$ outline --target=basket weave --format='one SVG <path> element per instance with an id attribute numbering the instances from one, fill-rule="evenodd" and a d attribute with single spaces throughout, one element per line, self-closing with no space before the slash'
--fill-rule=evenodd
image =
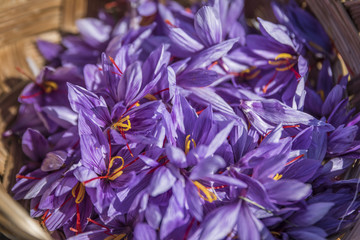
<path id="1" fill-rule="evenodd" d="M 17 98 L 23 88 L 27 84 L 28 80 L 25 76 L 16 71 L 16 67 L 20 68 L 31 76 L 36 75 L 37 70 L 45 63 L 34 43 L 39 38 L 53 42 L 59 42 L 63 33 L 76 33 L 75 20 L 85 16 L 95 16 L 98 8 L 110 1 L 91 0 L 0 0 L 0 57 L 1 61 L 0 68 L 0 133 L 4 132 L 14 120 L 18 108 Z M 332 40 L 337 51 L 340 62 L 347 67 L 352 78 L 349 84 L 349 93 L 352 104 L 360 110 L 360 95 L 357 91 L 360 87 L 360 39 L 359 35 L 360 19 L 360 0 L 349 1 L 327 0 L 303 0 L 298 2 L 312 11 L 322 24 Z M 15 182 L 15 175 L 23 164 L 23 157 L 19 138 L 2 139 L 0 134 L 0 232 L 12 239 L 51 239 L 50 235 L 42 229 L 40 225 L 29 217 L 27 211 L 20 205 L 26 206 L 26 202 L 16 203 L 7 193 Z M 268 0 L 245 0 L 252 12 L 246 12 L 246 16 L 259 16 L 268 20 L 275 20 L 274 16 L 268 11 L 270 8 Z M 341 240 L 360 239 L 360 221 L 358 221 L 352 230 L 341 236 Z M 359 167 L 355 167 L 348 174 L 349 178 L 359 177 Z M 189 0 L 186 2 L 195 2 L 195 0 Z M 1 233 L 0 239 L 4 239 Z M 338 71 L 342 71 L 341 66 Z"/>

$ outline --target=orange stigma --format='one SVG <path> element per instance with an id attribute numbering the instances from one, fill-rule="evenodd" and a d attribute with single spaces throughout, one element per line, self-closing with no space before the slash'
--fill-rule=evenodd
<path id="1" fill-rule="evenodd" d="M 115 62 L 113 58 L 110 56 L 109 57 L 109 58 L 112 63 L 116 68 L 118 70 L 120 74 L 124 74 L 123 73 Z"/>

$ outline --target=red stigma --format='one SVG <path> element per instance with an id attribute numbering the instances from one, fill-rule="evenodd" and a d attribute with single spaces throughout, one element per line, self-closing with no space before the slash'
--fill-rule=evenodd
<path id="1" fill-rule="evenodd" d="M 194 219 L 193 217 L 188 227 L 187 228 L 185 233 L 184 236 L 183 240 L 187 240 L 188 236 L 190 232 L 191 228 L 195 221 L 195 217 Z"/>
<path id="2" fill-rule="evenodd" d="M 25 96 L 23 95 L 20 96 L 21 99 L 27 99 L 36 97 L 42 95 L 43 91 L 38 91 L 40 92 L 37 92 L 33 94 Z"/>
<path id="3" fill-rule="evenodd" d="M 262 90 L 264 94 L 266 93 L 269 86 L 275 79 L 277 75 L 278 70 L 277 72 L 276 70 L 273 76 L 269 81 L 263 88 L 263 90 Z"/>
<path id="4" fill-rule="evenodd" d="M 161 93 L 161 92 L 168 91 L 169 91 L 169 88 L 164 88 L 166 89 L 163 89 L 153 94 L 153 95 L 157 95 Z"/>
<path id="5" fill-rule="evenodd" d="M 174 28 L 177 28 L 177 26 L 176 26 L 169 21 L 171 20 L 166 19 L 165 22 L 166 24 Z"/>
<path id="6" fill-rule="evenodd" d="M 228 187 L 228 185 L 221 185 L 223 186 L 209 187 L 205 187 L 208 189 L 222 189 L 226 187 Z"/>
<path id="7" fill-rule="evenodd" d="M 42 178 L 28 176 L 18 175 L 16 175 L 16 178 L 23 179 L 35 180 L 39 180 Z"/>
<path id="8" fill-rule="evenodd" d="M 210 70 L 216 65 L 218 64 L 218 61 L 213 62 L 207 69 Z"/>
<path id="9" fill-rule="evenodd" d="M 296 128 L 301 126 L 298 124 L 296 125 L 291 125 L 283 126 L 284 129 L 289 128 Z"/>
<path id="10" fill-rule="evenodd" d="M 113 2 L 106 3 L 104 7 L 105 7 L 105 9 L 109 10 L 118 6 L 118 3 L 115 1 L 111 1 Z"/>
<path id="11" fill-rule="evenodd" d="M 290 69 L 294 74 L 297 80 L 301 78 L 301 76 L 292 66 Z"/>
<path id="12" fill-rule="evenodd" d="M 147 174 L 151 174 L 152 173 L 157 169 L 162 166 L 165 166 L 169 161 L 170 160 L 166 160 L 165 162 L 160 165 L 159 165 L 154 168 L 150 170 L 149 170 Z"/>
<path id="13" fill-rule="evenodd" d="M 305 155 L 303 154 L 300 155 L 296 157 L 292 160 L 285 164 L 285 166 L 287 166 L 291 164 L 297 160 L 303 157 Z"/>
<path id="14" fill-rule="evenodd" d="M 90 222 L 96 225 L 106 229 L 107 230 L 103 233 L 108 234 L 113 235 L 111 234 L 110 233 L 110 229 L 107 227 L 97 222 L 96 221 L 89 218 L 87 218 L 88 222 Z"/>
<path id="15" fill-rule="evenodd" d="M 79 204 L 76 203 L 76 231 L 77 229 L 76 236 L 77 234 L 82 232 L 81 223 L 80 212 L 79 208 Z"/>
<path id="16" fill-rule="evenodd" d="M 201 110 L 196 112 L 197 114 L 198 115 L 199 115 L 207 108 L 205 108 Z"/>
<path id="17" fill-rule="evenodd" d="M 110 56 L 109 57 L 109 58 L 112 63 L 117 69 L 120 73 L 120 74 L 124 74 L 123 73 L 115 62 L 113 58 Z"/>

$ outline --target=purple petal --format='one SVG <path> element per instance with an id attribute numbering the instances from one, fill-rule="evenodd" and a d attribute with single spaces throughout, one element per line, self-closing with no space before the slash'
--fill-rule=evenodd
<path id="1" fill-rule="evenodd" d="M 105 102 L 104 99 L 100 98 L 96 95 L 79 86 L 74 85 L 68 82 L 69 100 L 70 104 L 73 110 L 78 113 L 82 111 L 92 118 L 95 123 L 103 127 L 109 125 L 111 122 L 110 115 Z"/>
<path id="2" fill-rule="evenodd" d="M 207 157 L 215 153 L 215 152 L 225 141 L 228 137 L 234 125 L 234 122 L 228 122 L 225 127 L 214 136 L 208 147 L 208 149 L 206 157 Z"/>
<path id="3" fill-rule="evenodd" d="M 287 230 L 287 233 L 294 238 L 301 240 L 309 240 L 307 239 L 316 240 L 326 240 L 326 236 L 328 235 L 325 231 L 324 229 L 314 226 L 309 226 L 311 227 L 294 228 Z"/>
<path id="4" fill-rule="evenodd" d="M 187 70 L 188 71 L 199 68 L 205 68 L 211 64 L 215 61 L 226 55 L 231 49 L 236 42 L 238 42 L 238 41 L 237 37 L 236 39 L 230 39 L 222 42 L 216 45 L 207 48 L 194 56 L 188 65 Z"/>
<path id="5" fill-rule="evenodd" d="M 154 228 L 155 229 L 159 228 L 162 218 L 162 214 L 160 209 L 158 205 L 157 204 L 153 204 L 149 203 L 145 211 L 145 215 L 146 219 L 150 226 Z"/>
<path id="6" fill-rule="evenodd" d="M 24 197 L 24 199 L 31 199 L 41 195 L 63 174 L 63 171 L 57 171 L 53 173 L 48 175 L 48 176 L 41 178 L 27 193 Z"/>
<path id="7" fill-rule="evenodd" d="M 177 78 L 177 84 L 182 87 L 186 88 L 187 87 L 203 87 L 208 86 L 213 83 L 213 82 L 219 78 L 218 74 L 215 72 L 210 70 L 200 69 L 195 69 L 182 74 L 180 74 Z"/>
<path id="8" fill-rule="evenodd" d="M 24 134 L 22 138 L 22 149 L 25 154 L 33 160 L 36 161 L 42 160 L 45 156 L 47 151 L 48 151 L 48 143 L 44 136 L 38 131 L 32 129 L 28 129 Z M 41 146 L 40 148 L 37 146 Z"/>
<path id="9" fill-rule="evenodd" d="M 266 134 L 268 130 L 272 130 L 275 126 L 279 124 L 288 125 L 293 125 L 302 124 L 310 126 L 316 126 L 323 127 L 330 130 L 333 129 L 331 125 L 324 122 L 318 120 L 312 116 L 303 112 L 299 111 L 289 107 L 277 100 L 273 99 L 268 99 L 260 101 L 242 101 L 240 104 L 241 108 L 252 124 L 261 134 Z"/>
<path id="10" fill-rule="evenodd" d="M 142 81 L 142 75 L 141 66 L 139 62 L 132 63 L 134 64 L 129 65 L 125 72 L 124 76 L 125 77 L 121 80 L 126 82 L 126 92 L 124 98 L 125 96 L 125 105 L 128 105 L 132 103 L 132 101 L 138 93 L 140 89 Z M 120 96 L 119 91 L 123 91 L 120 89 L 118 89 L 118 93 L 121 100 L 123 96 Z M 120 83 L 119 86 L 121 86 Z"/>
<path id="11" fill-rule="evenodd" d="M 70 109 L 69 107 L 61 106 L 47 106 L 42 108 L 42 110 L 46 115 L 46 116 L 60 126 L 66 129 L 76 125 L 77 123 L 77 114 Z"/>
<path id="12" fill-rule="evenodd" d="M 57 44 L 39 39 L 38 39 L 36 43 L 39 50 L 43 56 L 47 61 L 50 61 L 58 57 L 60 53 L 63 49 L 59 44 Z"/>
<path id="13" fill-rule="evenodd" d="M 183 225 L 186 221 L 183 210 L 178 204 L 174 197 L 175 196 L 172 196 L 169 201 L 169 205 L 166 210 L 166 212 L 163 218 L 160 229 L 160 239 L 163 239 L 167 236 L 174 230 L 179 227 Z"/>
<path id="14" fill-rule="evenodd" d="M 272 38 L 284 45 L 285 45 L 292 47 L 294 50 L 295 48 L 295 47 L 293 43 L 288 34 L 288 31 L 286 27 L 282 25 L 275 24 L 264 20 L 260 18 L 258 18 L 258 20 L 260 24 L 260 29 L 263 35 L 267 35 Z"/>
<path id="15" fill-rule="evenodd" d="M 195 185 L 190 181 L 186 181 L 185 189 L 185 193 L 187 197 L 187 203 L 189 206 L 189 211 L 198 221 L 202 221 L 203 217 L 203 209 L 201 200 L 199 196 L 198 195 L 198 191 Z"/>
<path id="16" fill-rule="evenodd" d="M 196 52 L 197 52 L 204 48 L 204 46 L 180 28 L 174 27 L 170 27 L 169 35 L 168 35 L 172 43 L 172 49 L 171 47 L 172 54 L 178 57 L 183 58 L 194 55 L 192 54 Z"/>
<path id="17" fill-rule="evenodd" d="M 77 20 L 76 23 L 78 29 L 83 37 L 84 41 L 85 41 L 90 45 L 94 47 L 98 47 L 109 39 L 109 37 L 111 30 L 111 26 L 104 24 L 101 20 L 93 18 L 82 18 L 84 19 Z"/>
<path id="18" fill-rule="evenodd" d="M 203 159 L 193 168 L 191 173 L 190 175 L 190 179 L 200 179 L 207 176 L 211 174 L 214 174 L 217 170 L 226 166 L 225 162 L 222 157 L 218 156 L 213 156 L 205 159 Z"/>
<path id="19" fill-rule="evenodd" d="M 187 163 L 185 154 L 183 150 L 174 146 L 168 145 L 166 147 L 166 152 L 167 156 L 171 163 L 180 168 L 185 168 L 189 165 Z"/>
<path id="20" fill-rule="evenodd" d="M 105 163 L 107 159 L 109 152 L 109 144 L 106 138 L 100 128 L 85 114 L 81 111 L 79 115 L 79 131 L 81 152 L 82 160 L 82 164 L 86 167 L 94 171 L 100 175 L 107 169 Z"/>
<path id="21" fill-rule="evenodd" d="M 102 87 L 103 82 L 102 81 L 101 75 L 98 66 L 92 64 L 86 64 L 83 71 L 86 89 L 90 90 L 91 91 L 97 90 Z"/>
<path id="22" fill-rule="evenodd" d="M 140 5 L 137 9 L 137 10 L 141 16 L 149 17 L 150 16 L 156 13 L 157 7 L 155 3 L 153 2 L 144 2 L 144 3 Z"/>
<path id="23" fill-rule="evenodd" d="M 202 230 L 199 240 L 215 239 L 222 239 L 227 236 L 228 233 L 231 232 L 237 221 L 240 209 L 240 204 L 232 204 L 230 205 L 226 205 L 218 208 L 209 213 L 204 220 L 200 227 Z"/>
<path id="24" fill-rule="evenodd" d="M 205 45 L 210 46 L 218 43 L 221 42 L 222 38 L 222 28 L 218 11 L 214 8 L 209 6 L 204 6 L 195 14 L 194 19 L 194 26 L 197 33 L 199 37 L 205 44 Z"/>
<path id="25" fill-rule="evenodd" d="M 54 151 L 48 153 L 42 163 L 41 168 L 42 171 L 47 172 L 57 170 L 61 168 L 64 164 L 66 159 L 67 159 L 67 152 L 63 151 Z"/>
<path id="26" fill-rule="evenodd" d="M 149 191 L 150 195 L 154 197 L 167 191 L 172 187 L 176 180 L 176 179 L 172 174 L 168 168 L 164 167 L 161 167 L 155 171 L 150 183 L 149 187 Z"/>
<path id="27" fill-rule="evenodd" d="M 256 218 L 253 214 L 245 201 L 242 201 L 241 206 L 239 213 L 237 224 L 238 229 L 239 229 L 238 233 L 239 239 L 244 239 L 259 240 L 261 239 L 260 232 L 263 227 L 264 229 L 264 226 L 259 219 Z"/>
<path id="28" fill-rule="evenodd" d="M 207 87 L 203 88 L 191 88 L 192 93 L 191 98 L 194 98 L 194 101 L 202 102 L 205 106 L 211 104 L 214 110 L 216 110 L 227 116 L 231 117 L 233 119 L 237 119 L 239 118 L 229 104 L 224 101 L 224 99 L 217 94 L 215 92 L 212 88 Z"/>
<path id="29" fill-rule="evenodd" d="M 310 205 L 307 206 L 306 210 L 296 212 L 294 215 L 289 218 L 289 221 L 296 225 L 303 226 L 310 226 L 321 220 L 328 212 L 334 204 L 333 202 L 320 202 L 318 203 L 314 203 Z"/>
<path id="30" fill-rule="evenodd" d="M 176 93 L 174 97 L 174 102 L 171 115 L 172 119 L 176 128 L 177 126 L 181 132 L 185 134 L 191 132 L 193 127 L 192 123 L 196 122 L 197 116 L 195 109 L 193 109 L 187 100 L 181 95 L 177 93 Z"/>
<path id="31" fill-rule="evenodd" d="M 138 223 L 135 228 L 134 231 L 134 239 L 137 240 L 156 240 L 157 238 L 155 230 L 147 224 L 145 223 Z"/>
<path id="32" fill-rule="evenodd" d="M 285 179 L 277 181 L 269 183 L 268 182 L 265 186 L 268 194 L 271 199 L 276 201 L 277 204 L 285 205 L 294 203 L 304 199 L 310 195 L 312 191 L 312 188 L 310 184 L 305 184 L 296 180 L 289 179 L 289 180 Z"/>
<path id="33" fill-rule="evenodd" d="M 327 116 L 333 111 L 334 107 L 335 106 L 341 101 L 343 97 L 344 91 L 343 87 L 339 85 L 336 85 L 330 92 L 328 96 L 326 98 L 323 105 L 322 106 L 322 116 Z"/>

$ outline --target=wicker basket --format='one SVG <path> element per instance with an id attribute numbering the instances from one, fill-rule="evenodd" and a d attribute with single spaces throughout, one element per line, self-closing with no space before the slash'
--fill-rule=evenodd
<path id="1" fill-rule="evenodd" d="M 90 0 L 1 0 L 0 9 L 0 57 L 1 61 L 0 68 L 0 133 L 4 132 L 14 119 L 16 115 L 18 105 L 17 98 L 21 91 L 28 81 L 26 77 L 16 71 L 16 66 L 33 76 L 44 63 L 34 43 L 37 38 L 59 43 L 62 33 L 76 33 L 75 20 L 82 17 L 96 15 L 97 9 L 110 1 Z M 349 1 L 327 0 L 306 0 L 299 3 L 311 10 L 323 25 L 330 36 L 338 53 L 339 62 L 347 66 L 352 78 L 349 89 L 352 104 L 360 109 L 360 95 L 357 91 L 360 87 L 360 39 L 359 35 L 360 19 L 360 0 Z M 23 164 L 23 155 L 21 151 L 20 140 L 15 138 L 2 139 L 0 134 L 0 196 L 0 232 L 12 239 L 51 239 L 50 235 L 42 229 L 39 223 L 29 217 L 26 210 L 27 202 L 15 202 L 7 193 L 15 182 L 15 175 Z M 247 16 L 260 16 L 265 19 L 274 20 L 274 16 L 269 13 L 269 0 L 247 0 L 247 4 L 252 11 L 246 12 Z M 340 239 L 360 239 L 360 221 L 358 221 L 351 232 L 342 235 Z M 348 177 L 359 177 L 359 167 L 355 167 L 348 173 Z M 188 0 L 189 3 L 195 0 Z"/>

